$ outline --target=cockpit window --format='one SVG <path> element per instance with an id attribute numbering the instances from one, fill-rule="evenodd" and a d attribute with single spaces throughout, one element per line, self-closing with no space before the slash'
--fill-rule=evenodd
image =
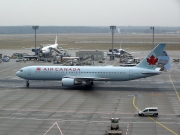
<path id="1" fill-rule="evenodd" d="M 22 68 L 20 71 L 21 72 L 23 72 Z"/>

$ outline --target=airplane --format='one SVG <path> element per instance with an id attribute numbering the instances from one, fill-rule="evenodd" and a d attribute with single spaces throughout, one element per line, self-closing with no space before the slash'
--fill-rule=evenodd
<path id="1" fill-rule="evenodd" d="M 34 52 L 36 52 L 41 51 L 43 55 L 44 54 L 49 54 L 50 53 L 52 49 L 57 52 L 60 53 L 62 53 L 59 51 L 64 51 L 64 49 L 63 48 L 58 46 L 57 39 L 58 34 L 56 34 L 55 43 L 53 44 L 49 44 L 44 47 L 43 46 L 45 45 L 41 44 L 40 47 L 41 48 L 36 49 L 36 50 L 31 47 L 32 48 L 28 48 L 22 47 L 25 49 L 30 49 Z M 65 44 L 59 44 L 62 45 L 67 45 Z"/>
<path id="2" fill-rule="evenodd" d="M 122 41 L 120 44 L 120 48 L 118 49 L 115 48 L 115 49 L 113 49 L 114 50 L 113 53 L 114 54 L 116 55 L 114 56 L 120 56 L 125 54 L 129 56 L 132 56 L 132 53 L 138 53 L 140 52 L 131 52 L 131 53 L 126 51 L 127 50 L 122 49 L 121 46 L 122 46 L 121 43 L 122 45 Z M 110 48 L 108 53 L 107 51 L 107 55 L 111 55 L 112 53 L 112 49 L 111 50 Z M 130 48 L 125 48 L 128 49 Z"/>
<path id="3" fill-rule="evenodd" d="M 58 45 L 57 40 L 57 36 L 59 35 L 56 35 L 55 42 L 54 44 L 51 44 L 47 46 L 41 48 L 42 53 L 45 54 L 49 54 L 51 51 L 51 49 L 57 49 Z"/>
<path id="4" fill-rule="evenodd" d="M 53 44 L 51 44 L 41 48 L 42 53 L 45 54 L 49 54 L 53 48 L 54 52 L 55 51 L 59 53 L 62 53 L 60 52 L 59 51 L 58 49 L 60 49 L 60 51 L 63 51 L 64 49 L 63 48 L 58 46 L 57 39 L 58 34 L 56 34 L 55 43 Z"/>
<path id="5" fill-rule="evenodd" d="M 26 80 L 26 87 L 29 87 L 29 80 L 57 80 L 62 81 L 62 86 L 71 86 L 80 85 L 84 83 L 85 81 L 85 86 L 88 87 L 92 87 L 94 81 L 125 81 L 148 77 L 158 75 L 162 73 L 157 67 L 159 59 L 159 58 L 163 52 L 166 44 L 165 43 L 161 43 L 155 47 L 140 63 L 133 67 L 125 67 L 105 66 L 54 66 L 29 66 L 21 68 L 20 70 L 16 72 L 17 76 Z"/>

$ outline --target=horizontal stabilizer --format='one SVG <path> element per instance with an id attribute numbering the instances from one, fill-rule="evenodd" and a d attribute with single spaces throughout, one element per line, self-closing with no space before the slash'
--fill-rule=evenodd
<path id="1" fill-rule="evenodd" d="M 162 55 L 159 57 L 158 67 L 161 67 L 160 71 L 168 71 L 171 67 L 170 58 L 166 52 L 167 51 L 163 51 Z"/>

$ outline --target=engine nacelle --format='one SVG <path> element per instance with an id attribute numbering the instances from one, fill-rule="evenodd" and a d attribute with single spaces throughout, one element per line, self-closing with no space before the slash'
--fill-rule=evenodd
<path id="1" fill-rule="evenodd" d="M 82 82 L 78 82 L 74 80 L 76 79 L 68 78 L 63 78 L 62 81 L 62 86 L 71 86 L 78 85 L 82 84 Z"/>

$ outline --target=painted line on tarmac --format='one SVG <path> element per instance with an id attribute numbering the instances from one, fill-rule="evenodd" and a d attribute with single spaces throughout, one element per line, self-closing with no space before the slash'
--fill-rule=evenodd
<path id="1" fill-rule="evenodd" d="M 35 118 L 21 117 L 23 118 L 17 117 L 6 116 L 4 117 L 0 117 L 0 119 L 6 119 L 21 120 L 28 120 L 43 121 L 53 121 L 64 122 L 79 123 L 79 122 L 82 123 L 82 122 L 85 123 L 99 123 L 103 124 L 106 123 L 110 123 L 110 120 L 104 121 L 99 120 L 98 122 L 98 120 L 94 121 L 92 121 L 94 120 L 90 121 L 87 119 L 82 120 L 76 119 L 71 119 L 67 120 L 69 119 L 65 119 L 49 118 Z M 145 121 L 140 122 L 136 122 L 130 121 L 132 122 L 126 121 L 128 122 L 123 121 L 118 123 L 125 124 L 130 124 L 128 123 L 137 124 L 151 124 L 155 122 L 143 122 Z M 180 125 L 180 123 L 176 122 L 172 123 L 173 122 L 161 122 L 164 124 L 176 124 Z M 174 134 L 177 135 L 179 134 Z"/>
<path id="2" fill-rule="evenodd" d="M 171 82 L 176 94 L 179 101 L 180 101 L 180 97 L 178 93 L 176 88 L 175 87 L 171 78 L 169 74 L 170 83 Z"/>
<path id="3" fill-rule="evenodd" d="M 61 134 L 62 135 L 64 134 L 62 132 L 59 125 L 58 126 L 58 122 L 56 122 L 47 130 L 49 131 L 45 131 L 47 132 L 43 135 L 46 135 L 56 124 Z"/>
<path id="4" fill-rule="evenodd" d="M 5 108 L 1 107 L 3 108 L 0 107 L 0 111 L 16 111 L 31 112 L 41 112 L 45 113 L 43 112 L 50 113 L 63 113 L 67 114 L 69 113 L 84 114 L 107 114 L 111 115 L 112 114 L 118 114 L 125 115 L 123 114 L 128 115 L 134 115 L 134 113 L 117 113 L 111 112 L 113 113 L 105 112 L 83 112 L 79 111 L 81 112 L 74 111 L 64 110 L 58 111 L 48 110 L 44 110 L 28 109 L 12 108 Z M 180 114 L 179 115 L 175 114 L 161 114 L 161 116 L 179 116 Z M 22 90 L 20 89 L 16 90 L 6 90 L 0 91 L 1 92 L 9 92 L 13 91 L 11 92 Z M 57 116 L 58 116 L 60 116 L 64 114 L 60 114 L 58 115 Z M 131 117 L 123 117 L 126 118 L 133 118 Z M 107 117 L 101 117 L 104 118 L 109 118 Z M 55 117 L 56 115 L 52 115 Z"/>
<path id="5" fill-rule="evenodd" d="M 16 110 L 20 111 L 29 112 L 37 111 L 35 112 L 40 112 L 55 113 L 64 113 L 68 114 L 69 113 L 84 114 L 128 114 L 126 115 L 130 114 L 128 115 L 134 115 L 134 113 L 114 113 L 114 111 L 112 112 L 83 112 L 79 111 L 81 112 L 73 111 L 65 110 L 61 111 L 57 111 L 45 110 L 41 110 L 31 109 L 27 109 L 13 108 L 14 109 L 8 108 L 4 109 L 0 107 L 0 111 L 18 111 Z M 13 90 L 6 90 L 9 91 L 15 91 Z M 22 89 L 17 89 L 20 90 Z M 4 91 L 5 93 L 5 90 Z"/>
<path id="6" fill-rule="evenodd" d="M 148 116 L 149 120 L 150 119 L 159 125 L 164 128 L 168 131 L 175 135 L 179 135 L 167 127 L 162 124 L 151 117 Z M 134 109 L 135 107 L 137 111 L 138 110 L 139 112 L 139 110 L 135 104 L 135 97 L 134 95 L 133 101 Z"/>

